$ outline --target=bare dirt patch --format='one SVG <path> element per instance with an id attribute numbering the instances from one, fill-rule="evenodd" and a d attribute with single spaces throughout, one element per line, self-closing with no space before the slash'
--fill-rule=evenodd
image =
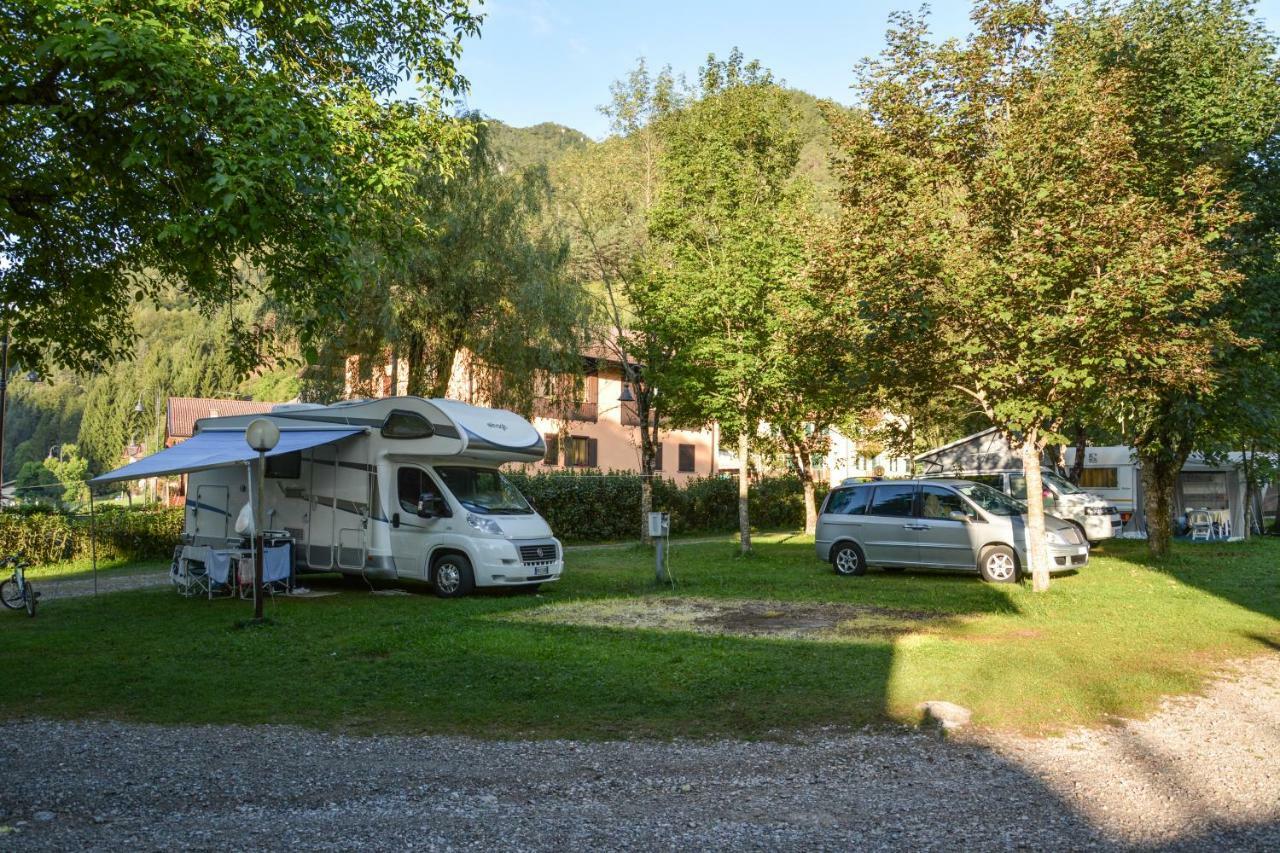
<path id="1" fill-rule="evenodd" d="M 646 598 L 593 600 L 551 605 L 504 617 L 521 621 L 595 627 L 679 631 L 711 635 L 832 641 L 881 641 L 909 634 L 926 632 L 948 617 L 936 613 L 879 607 L 866 605 L 687 598 Z"/>

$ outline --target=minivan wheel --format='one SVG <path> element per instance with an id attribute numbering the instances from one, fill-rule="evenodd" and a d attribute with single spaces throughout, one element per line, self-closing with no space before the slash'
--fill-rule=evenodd
<path id="1" fill-rule="evenodd" d="M 991 583 L 1013 583 L 1018 580 L 1019 570 L 1017 558 L 1013 550 L 1007 546 L 1000 545 L 989 547 L 983 551 L 979 561 L 979 571 L 984 581 Z"/>
<path id="2" fill-rule="evenodd" d="M 469 562 L 463 556 L 448 554 L 436 561 L 431 574 L 432 584 L 436 595 L 442 598 L 453 598 L 465 596 L 474 590 L 474 576 Z"/>
<path id="3" fill-rule="evenodd" d="M 831 561 L 836 573 L 843 576 L 853 576 L 866 574 L 866 565 L 864 557 L 859 547 L 852 543 L 842 543 L 836 547 L 832 554 Z"/>

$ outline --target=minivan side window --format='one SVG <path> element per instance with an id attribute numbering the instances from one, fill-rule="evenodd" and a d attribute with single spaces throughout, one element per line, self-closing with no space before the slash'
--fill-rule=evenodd
<path id="1" fill-rule="evenodd" d="M 939 486 L 925 485 L 921 488 L 922 501 L 921 510 L 921 516 L 926 519 L 951 520 L 951 513 L 957 511 L 966 516 L 974 515 L 971 509 L 960 496 L 948 489 Z"/>
<path id="2" fill-rule="evenodd" d="M 867 515 L 895 517 L 910 517 L 914 515 L 913 509 L 915 484 L 902 484 L 900 485 L 879 485 L 875 487 L 871 504 L 867 511 Z"/>
<path id="3" fill-rule="evenodd" d="M 865 488 L 853 488 L 849 489 L 839 489 L 832 492 L 823 511 L 828 514 L 861 515 L 865 513 L 868 494 L 870 490 Z"/>

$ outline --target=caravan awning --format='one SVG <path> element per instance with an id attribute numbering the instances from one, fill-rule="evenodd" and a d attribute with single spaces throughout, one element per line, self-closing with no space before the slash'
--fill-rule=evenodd
<path id="1" fill-rule="evenodd" d="M 177 474 L 236 464 L 256 458 L 258 454 L 246 444 L 244 429 L 203 431 L 183 442 L 113 471 L 94 478 L 89 482 L 99 484 Z M 277 456 L 336 442 L 367 431 L 364 427 L 345 427 L 334 429 L 314 429 L 282 430 L 278 444 L 267 456 Z"/>

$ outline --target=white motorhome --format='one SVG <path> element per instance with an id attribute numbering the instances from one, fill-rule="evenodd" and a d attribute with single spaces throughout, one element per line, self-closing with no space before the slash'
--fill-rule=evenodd
<path id="1" fill-rule="evenodd" d="M 256 417 L 267 417 L 281 430 L 280 443 L 266 458 L 262 529 L 286 533 L 295 543 L 294 560 L 297 571 L 333 572 L 377 578 L 407 578 L 429 582 L 442 597 L 462 596 L 476 587 L 520 587 L 530 590 L 561 577 L 564 551 L 545 521 L 498 469 L 503 463 L 541 460 L 545 450 L 541 434 L 526 420 L 513 412 L 477 407 L 450 400 L 398 397 L 333 404 L 277 406 L 267 415 L 208 418 L 197 421 L 195 435 L 186 442 L 99 479 L 115 480 L 144 475 L 130 470 L 150 463 L 147 475 L 190 470 L 184 532 L 192 545 L 220 545 L 235 537 L 235 521 L 252 495 L 248 471 L 254 457 L 243 440 L 245 429 Z"/>

